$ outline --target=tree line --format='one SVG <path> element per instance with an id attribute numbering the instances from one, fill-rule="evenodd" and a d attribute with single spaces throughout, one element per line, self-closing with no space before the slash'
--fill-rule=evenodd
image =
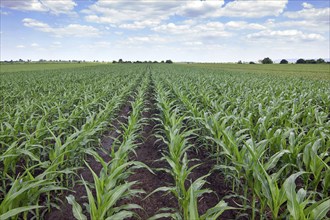
<path id="1" fill-rule="evenodd" d="M 171 60 L 167 60 L 165 61 L 163 60 L 159 62 L 157 61 L 138 61 L 140 60 L 136 61 L 131 62 L 133 61 L 123 61 L 123 59 L 119 59 L 118 61 L 115 60 L 111 62 L 114 63 L 164 63 L 171 64 L 174 62 Z"/>
<path id="2" fill-rule="evenodd" d="M 316 60 L 314 59 L 306 59 L 300 58 L 294 63 L 299 64 L 319 64 L 330 63 L 330 62 L 326 62 L 324 59 L 320 58 Z M 273 64 L 274 62 L 268 57 L 258 61 L 260 62 L 258 63 L 267 64 Z M 280 62 L 280 64 L 286 64 L 290 63 L 285 59 L 282 59 Z M 242 61 L 238 61 L 238 64 L 242 64 L 243 63 Z M 251 61 L 249 64 L 255 64 L 255 63 Z"/>

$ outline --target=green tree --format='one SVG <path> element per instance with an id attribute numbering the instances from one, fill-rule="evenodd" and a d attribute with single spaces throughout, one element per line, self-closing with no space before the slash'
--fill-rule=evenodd
<path id="1" fill-rule="evenodd" d="M 284 59 L 283 58 L 280 62 L 280 64 L 288 64 L 288 61 Z"/>
<path id="2" fill-rule="evenodd" d="M 268 57 L 267 57 L 262 60 L 262 64 L 273 64 L 273 61 Z"/>
<path id="3" fill-rule="evenodd" d="M 306 60 L 305 63 L 308 64 L 316 64 L 317 62 L 313 59 L 308 59 L 310 60 Z"/>
<path id="4" fill-rule="evenodd" d="M 296 63 L 297 64 L 305 64 L 307 62 L 303 59 L 301 58 L 297 60 Z"/>
<path id="5" fill-rule="evenodd" d="M 317 59 L 316 61 L 318 64 L 325 63 L 325 60 L 321 58 Z"/>

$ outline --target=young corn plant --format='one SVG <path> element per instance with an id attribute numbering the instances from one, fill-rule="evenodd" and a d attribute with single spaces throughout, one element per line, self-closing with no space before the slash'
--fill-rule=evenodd
<path id="1" fill-rule="evenodd" d="M 126 179 L 133 173 L 135 169 L 146 168 L 150 170 L 147 166 L 140 162 L 134 161 L 129 161 L 129 154 L 135 150 L 137 137 L 136 133 L 141 129 L 142 121 L 141 117 L 144 106 L 144 93 L 146 88 L 144 82 L 137 93 L 135 101 L 131 103 L 132 109 L 128 118 L 127 124 L 122 124 L 123 133 L 120 137 L 121 141 L 118 147 L 112 146 L 111 153 L 112 158 L 109 162 L 105 162 L 101 156 L 96 152 L 88 148 L 85 152 L 91 155 L 103 166 L 98 176 L 89 165 L 85 162 L 87 167 L 89 168 L 93 176 L 93 183 L 96 193 L 95 198 L 86 181 L 82 180 L 87 193 L 88 203 L 85 205 L 91 220 L 114 219 L 123 219 L 134 216 L 137 217 L 133 209 L 141 209 L 141 207 L 135 204 L 130 204 L 118 205 L 118 202 L 123 199 L 128 199 L 135 196 L 143 194 L 144 190 L 132 189 L 136 182 L 137 181 L 129 182 Z M 75 200 L 74 196 L 71 195 L 67 197 L 67 201 L 72 205 L 74 217 L 78 219 L 87 219 L 81 206 Z"/>
<path id="2" fill-rule="evenodd" d="M 330 197 L 325 198 L 316 202 L 311 199 L 311 195 L 307 196 L 308 192 L 303 188 L 300 188 L 296 193 L 296 186 L 295 182 L 298 177 L 305 174 L 305 172 L 300 172 L 293 174 L 284 181 L 283 187 L 285 188 L 285 192 L 287 197 L 287 209 L 290 214 L 290 219 L 300 219 L 304 220 L 311 219 L 324 219 L 330 210 Z M 316 192 L 311 192 L 314 193 Z"/>
<path id="3" fill-rule="evenodd" d="M 158 136 L 168 147 L 168 152 L 164 154 L 162 159 L 166 161 L 169 165 L 171 167 L 162 169 L 171 175 L 174 180 L 174 185 L 172 186 L 158 188 L 152 193 L 160 191 L 170 192 L 178 199 L 179 210 L 170 210 L 173 212 L 167 212 L 155 215 L 152 219 L 167 217 L 171 217 L 177 219 L 215 219 L 223 213 L 226 209 L 230 209 L 225 202 L 221 201 L 214 207 L 208 210 L 204 215 L 200 216 L 198 212 L 197 199 L 203 195 L 203 194 L 213 192 L 207 189 L 202 189 L 202 186 L 206 183 L 205 178 L 208 176 L 203 176 L 189 184 L 191 185 L 187 188 L 186 183 L 190 181 L 189 176 L 194 168 L 200 165 L 199 164 L 189 167 L 189 162 L 187 152 L 192 146 L 188 142 L 189 138 L 194 132 L 194 130 L 185 130 L 182 125 L 185 119 L 185 115 L 179 115 L 178 111 L 179 110 L 172 106 L 174 102 L 169 100 L 168 93 L 163 90 L 160 84 L 156 84 L 158 96 L 157 94 L 158 107 L 162 113 L 162 117 L 158 119 L 162 124 L 164 136 L 166 137 Z"/>

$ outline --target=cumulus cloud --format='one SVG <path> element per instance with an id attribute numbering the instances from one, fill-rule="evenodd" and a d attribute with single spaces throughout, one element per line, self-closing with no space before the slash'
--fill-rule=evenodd
<path id="1" fill-rule="evenodd" d="M 311 4 L 305 3 L 303 3 L 303 9 L 299 11 L 289 11 L 284 13 L 283 15 L 286 17 L 293 19 L 299 19 L 312 20 L 320 22 L 325 22 L 329 23 L 330 15 L 330 9 L 329 7 L 325 8 L 314 8 Z"/>
<path id="2" fill-rule="evenodd" d="M 219 14 L 221 10 L 221 8 L 224 4 L 224 1 L 187 1 L 178 8 L 176 13 L 183 16 L 190 17 L 207 17 Z"/>
<path id="3" fill-rule="evenodd" d="M 156 2 L 147 0 L 125 1 L 119 1 L 100 0 L 81 12 L 86 13 L 85 20 L 89 22 L 114 24 L 121 28 L 128 29 L 138 29 L 155 27 L 168 20 L 173 16 L 179 15 L 189 19 L 198 17 L 202 18 L 233 17 L 246 17 L 251 18 L 253 17 L 276 16 L 282 13 L 288 1 L 284 0 L 271 1 L 257 0 L 244 1 L 238 0 L 225 4 L 224 0 L 202 1 L 197 0 L 187 1 L 180 0 L 174 1 L 162 1 Z"/>
<path id="4" fill-rule="evenodd" d="M 313 8 L 313 5 L 305 2 L 303 2 L 302 5 L 304 8 Z"/>
<path id="5" fill-rule="evenodd" d="M 76 5 L 78 5 L 73 1 L 75 0 L 55 0 L 57 1 L 51 0 L 33 0 L 15 1 L 11 1 L 7 0 L 5 1 L 1 1 L 1 7 L 4 7 L 9 8 L 15 10 L 26 11 L 30 11 L 49 12 L 55 14 L 74 14 L 73 10 Z"/>
<path id="6" fill-rule="evenodd" d="M 266 27 L 260 24 L 256 23 L 249 23 L 245 21 L 230 21 L 225 24 L 225 28 L 226 27 L 230 29 L 242 30 L 243 29 L 260 30 L 266 29 Z"/>
<path id="7" fill-rule="evenodd" d="M 306 31 L 311 31 L 315 32 L 324 33 L 329 32 L 329 22 L 320 22 L 312 20 L 306 20 L 303 19 L 299 20 L 290 20 L 277 22 L 271 21 L 266 22 L 265 26 L 266 26 L 269 28 L 281 28 L 279 29 L 285 28 L 289 28 L 298 29 Z"/>
<path id="8" fill-rule="evenodd" d="M 34 19 L 28 18 L 26 18 L 22 20 L 24 26 L 32 28 L 43 32 L 50 33 L 55 36 L 60 37 L 68 36 L 79 37 L 95 37 L 100 35 L 100 31 L 94 27 L 90 26 L 83 25 L 77 24 L 70 24 L 64 27 L 52 27 L 49 25 L 40 21 Z"/>
<path id="9" fill-rule="evenodd" d="M 161 21 L 167 19 L 172 14 L 174 9 L 178 7 L 177 2 L 170 1 L 166 1 L 156 2 L 143 0 L 137 1 L 116 1 L 100 0 L 81 12 L 86 13 L 85 20 L 89 22 L 101 23 L 122 24 L 128 23 L 132 26 L 127 26 L 129 29 L 133 26 L 141 26 L 141 22 L 144 22 L 145 27 L 149 24 L 156 25 Z"/>
<path id="10" fill-rule="evenodd" d="M 237 0 L 236 1 L 228 2 L 217 15 L 213 15 L 216 17 L 222 16 L 233 17 L 237 17 L 258 18 L 268 16 L 277 16 L 281 14 L 285 8 L 288 2 L 288 0 L 267 1 L 263 0 L 253 0 L 249 1 Z"/>
<path id="11" fill-rule="evenodd" d="M 169 43 L 171 40 L 164 37 L 160 37 L 159 35 L 148 35 L 144 36 L 139 36 L 129 37 L 123 41 L 122 40 L 121 44 L 134 45 L 149 44 L 147 45 L 154 44 L 158 44 Z"/>
<path id="12" fill-rule="evenodd" d="M 267 31 L 256 32 L 258 33 L 249 34 L 247 37 L 250 39 L 263 39 L 274 40 L 293 41 L 301 40 L 306 41 L 317 41 L 324 40 L 324 38 L 322 35 L 314 33 L 303 33 L 302 31 L 296 30 L 275 30 L 277 31 L 265 30 Z"/>
<path id="13" fill-rule="evenodd" d="M 16 48 L 25 48 L 25 46 L 23 45 L 17 45 Z"/>
<path id="14" fill-rule="evenodd" d="M 204 37 L 208 36 L 217 37 L 227 37 L 232 36 L 230 32 L 225 31 L 225 26 L 223 23 L 219 22 L 209 22 L 205 23 L 199 23 L 194 25 L 182 24 L 178 24 L 170 23 L 158 26 L 152 29 L 157 32 L 161 32 L 165 34 L 171 34 L 188 36 L 193 37 Z"/>

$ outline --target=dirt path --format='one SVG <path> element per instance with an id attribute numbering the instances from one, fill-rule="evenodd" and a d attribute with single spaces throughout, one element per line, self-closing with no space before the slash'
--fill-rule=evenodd
<path id="1" fill-rule="evenodd" d="M 147 193 L 140 198 L 136 197 L 126 202 L 139 204 L 144 210 L 136 210 L 137 214 L 143 219 L 146 219 L 156 214 L 160 208 L 169 207 L 173 208 L 177 206 L 177 200 L 171 195 L 165 195 L 160 192 L 154 194 L 145 199 L 143 198 L 159 187 L 165 186 L 174 181 L 172 179 L 167 173 L 158 171 L 153 174 L 145 169 L 139 169 L 127 179 L 130 181 L 138 181 L 136 188 L 142 189 Z M 146 97 L 147 101 L 146 106 L 147 111 L 143 112 L 143 116 L 147 121 L 141 134 L 141 142 L 139 146 L 136 150 L 137 155 L 132 158 L 132 160 L 140 161 L 144 163 L 152 169 L 156 168 L 160 168 L 168 166 L 165 161 L 158 161 L 161 157 L 161 149 L 165 146 L 162 146 L 155 136 L 155 130 L 156 122 L 152 118 L 157 115 L 157 111 L 154 96 L 154 90 L 152 82 L 147 92 Z"/>

